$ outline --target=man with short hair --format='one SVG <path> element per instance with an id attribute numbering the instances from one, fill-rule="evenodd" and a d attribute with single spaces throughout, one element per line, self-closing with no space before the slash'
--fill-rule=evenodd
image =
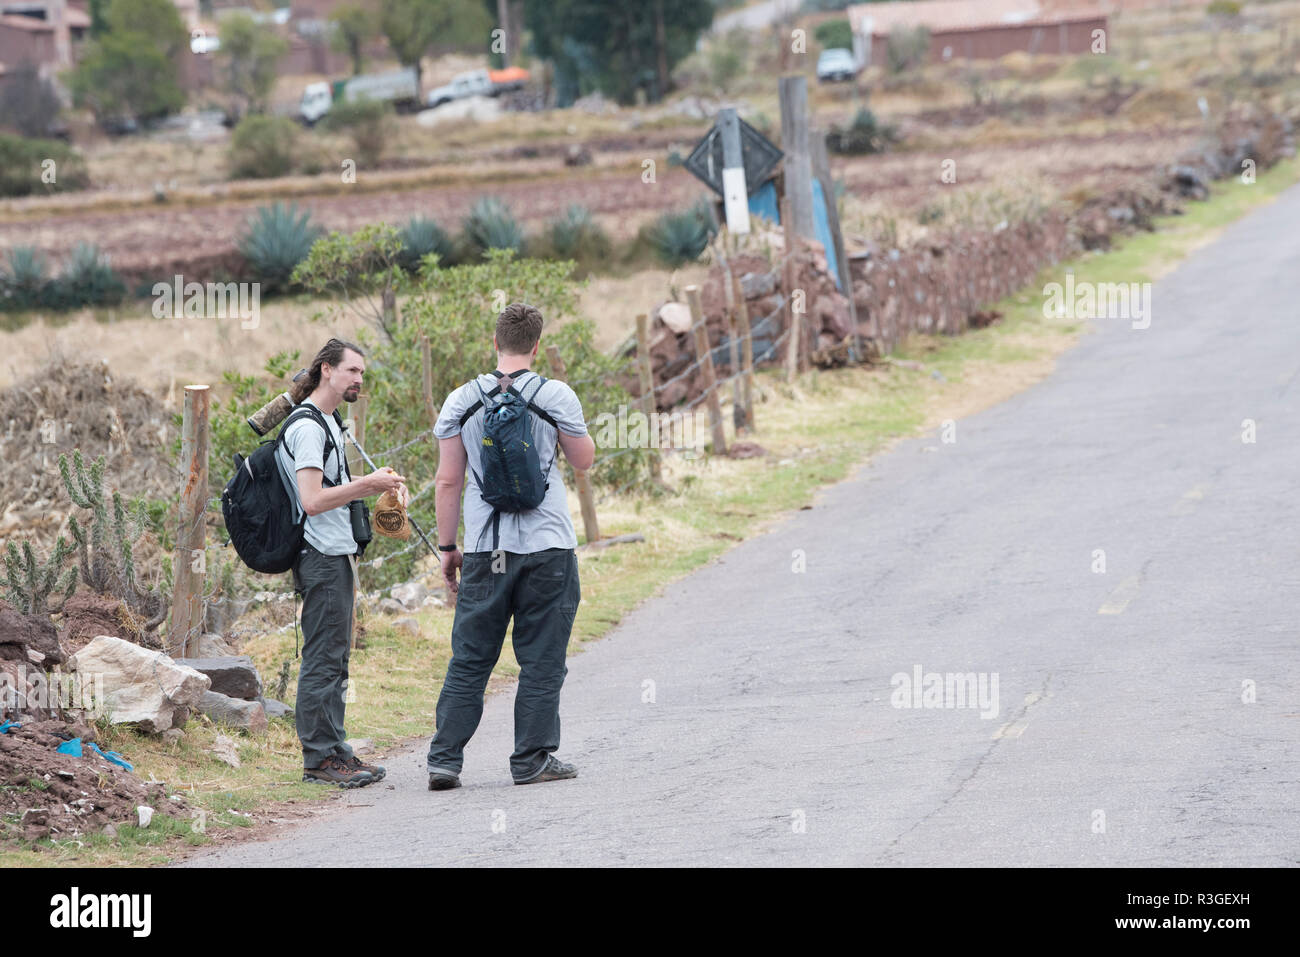
<path id="1" fill-rule="evenodd" d="M 566 671 L 567 646 L 580 597 L 575 532 L 557 459 L 560 450 L 577 471 L 593 465 L 595 447 L 587 429 L 580 401 L 567 383 L 542 379 L 530 369 L 539 352 L 543 317 L 535 307 L 513 302 L 499 314 L 493 341 L 502 378 L 487 373 L 447 395 L 433 433 L 439 439 L 440 459 L 436 480 L 436 508 L 443 573 L 450 592 L 457 594 L 450 663 L 436 709 L 436 732 L 428 751 L 429 790 L 459 788 L 464 748 L 482 720 L 485 687 L 501 650 L 508 624 L 513 616 L 512 646 L 520 668 L 515 704 L 515 746 L 509 765 L 515 784 L 529 784 L 575 777 L 578 769 L 553 757 L 560 741 L 559 698 Z M 484 501 L 478 483 L 483 473 L 484 410 L 471 411 L 477 399 L 499 386 L 503 391 L 512 385 L 536 409 L 530 413 L 534 445 L 548 489 L 539 507 L 521 512 L 497 512 Z M 464 487 L 466 551 L 462 554 L 455 543 Z M 466 487 L 467 466 L 473 477 Z"/>
<path id="2" fill-rule="evenodd" d="M 275 456 L 295 507 L 295 521 L 305 516 L 303 545 L 293 564 L 294 589 L 303 595 L 302 622 L 304 640 L 294 717 L 304 756 L 303 780 L 329 783 L 348 788 L 364 786 L 385 777 L 384 767 L 361 763 L 347 743 L 343 724 L 352 632 L 358 543 L 354 537 L 349 502 L 393 490 L 404 504 L 408 497 L 403 477 L 387 467 L 353 480 L 347 470 L 338 405 L 357 401 L 364 371 L 364 355 L 357 345 L 331 338 L 314 358 L 309 374 L 296 381 L 290 395 L 297 407 L 315 408 L 320 415 L 302 416 L 287 425 Z"/>

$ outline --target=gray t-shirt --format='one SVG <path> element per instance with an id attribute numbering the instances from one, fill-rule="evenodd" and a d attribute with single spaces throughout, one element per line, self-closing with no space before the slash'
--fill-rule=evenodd
<path id="1" fill-rule="evenodd" d="M 577 540 L 558 461 L 557 431 L 545 420 L 533 413 L 532 424 L 540 464 L 550 483 L 545 497 L 539 508 L 519 513 L 501 513 L 499 521 L 499 549 L 506 551 L 525 554 L 552 548 L 576 548 Z M 434 431 L 436 439 L 446 439 L 460 434 L 466 450 L 469 469 L 464 498 L 465 537 L 464 552 L 488 551 L 492 548 L 491 507 L 483 501 L 474 473 L 482 474 L 480 449 L 483 432 L 483 412 L 481 408 L 466 422 L 463 431 L 459 424 L 460 417 L 481 396 L 474 383 L 467 383 L 449 394 L 441 409 Z M 538 388 L 538 374 L 529 371 L 513 380 L 515 389 L 554 418 L 560 430 L 571 436 L 583 436 L 588 432 L 579 399 L 567 383 L 549 379 Z M 487 372 L 476 379 L 485 394 L 500 383 L 495 376 Z"/>
<path id="2" fill-rule="evenodd" d="M 297 482 L 296 470 L 304 468 L 321 468 L 324 478 L 337 485 L 347 480 L 343 465 L 344 445 L 342 434 L 332 415 L 323 413 L 334 443 L 329 462 L 323 462 L 325 434 L 318 422 L 312 418 L 303 418 L 290 425 L 276 454 L 282 477 L 294 503 L 294 521 L 300 520 L 304 512 Z M 305 540 L 322 553 L 328 555 L 353 555 L 356 551 L 356 543 L 353 537 L 349 510 L 346 504 L 307 518 L 304 529 Z M 309 398 L 303 404 L 316 405 Z"/>

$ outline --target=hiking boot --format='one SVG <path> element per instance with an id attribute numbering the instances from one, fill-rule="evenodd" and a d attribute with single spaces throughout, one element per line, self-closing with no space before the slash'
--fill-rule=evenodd
<path id="1" fill-rule="evenodd" d="M 353 770 L 359 770 L 370 774 L 376 782 L 382 780 L 386 775 L 386 769 L 382 766 L 372 765 L 361 762 L 354 753 L 348 759 L 343 759 L 346 766 Z"/>
<path id="2" fill-rule="evenodd" d="M 461 787 L 459 776 L 445 772 L 429 772 L 429 778 L 428 789 L 432 791 L 452 789 Z"/>
<path id="3" fill-rule="evenodd" d="M 346 789 L 363 787 L 374 782 L 375 778 L 367 771 L 352 768 L 332 754 L 325 759 L 318 768 L 304 768 L 303 781 L 333 784 Z"/>
<path id="4" fill-rule="evenodd" d="M 527 780 L 513 782 L 517 785 L 529 784 L 573 778 L 577 776 L 578 770 L 576 766 L 561 761 L 548 754 L 547 761 L 540 773 L 536 776 Z"/>

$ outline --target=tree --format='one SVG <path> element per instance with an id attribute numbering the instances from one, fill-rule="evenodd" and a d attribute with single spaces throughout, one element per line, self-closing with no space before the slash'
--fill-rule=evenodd
<path id="1" fill-rule="evenodd" d="M 265 112 L 267 101 L 275 82 L 277 62 L 288 52 L 288 43 L 284 38 L 260 25 L 247 14 L 237 12 L 221 20 L 219 57 L 225 74 L 224 88 L 233 98 L 232 116 L 237 120 L 245 112 Z"/>
<path id="2" fill-rule="evenodd" d="M 172 60 L 189 46 L 189 34 L 172 0 L 111 0 L 104 15 L 109 33 L 119 35 L 130 34 L 134 36 L 147 38 L 145 42 L 162 53 L 167 59 Z"/>
<path id="3" fill-rule="evenodd" d="M 90 108 L 100 122 L 129 117 L 144 120 L 159 118 L 179 110 L 185 104 L 185 95 L 178 82 L 176 65 L 159 50 L 150 48 L 146 38 L 137 34 L 108 32 L 98 40 L 89 42 L 87 52 L 70 77 L 70 86 L 75 104 Z"/>
<path id="4" fill-rule="evenodd" d="M 90 107 L 100 121 L 126 117 L 149 120 L 177 111 L 184 105 L 185 95 L 179 84 L 177 58 L 188 44 L 188 34 L 172 0 L 111 0 L 103 14 L 104 30 L 88 43 L 85 55 L 69 76 L 69 84 L 76 104 Z"/>
<path id="5" fill-rule="evenodd" d="M 641 4 L 613 4 L 597 0 L 554 0 L 548 3 L 530 3 L 525 9 L 526 24 L 532 33 L 535 54 L 555 62 L 557 91 L 561 105 L 567 105 L 577 96 L 596 89 L 625 103 L 632 102 L 638 89 L 645 90 L 650 100 L 659 100 L 669 91 L 671 68 L 692 52 L 700 35 L 712 22 L 713 5 L 695 0 L 657 0 Z"/>
<path id="6" fill-rule="evenodd" d="M 489 45 L 492 20 L 477 0 L 383 0 L 380 11 L 380 28 L 401 65 L 416 69 L 417 83 L 422 90 L 422 75 L 421 58 L 435 46 L 447 49 L 486 49 Z"/>
<path id="7" fill-rule="evenodd" d="M 89 34 L 92 38 L 96 38 L 108 29 L 104 14 L 106 4 L 106 0 L 89 0 L 88 7 L 90 22 Z"/>
<path id="8" fill-rule="evenodd" d="M 346 54 L 352 60 L 352 75 L 362 74 L 364 63 L 364 46 L 378 34 L 378 25 L 373 11 L 356 3 L 347 3 L 336 8 L 329 17 L 335 28 L 332 42 L 335 49 Z"/>

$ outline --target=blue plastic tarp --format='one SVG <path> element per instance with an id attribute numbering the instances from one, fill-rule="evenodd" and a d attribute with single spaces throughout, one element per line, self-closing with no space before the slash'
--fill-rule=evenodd
<path id="1" fill-rule="evenodd" d="M 814 179 L 812 185 L 815 234 L 817 239 L 824 247 L 828 267 L 835 280 L 837 289 L 843 292 L 838 271 L 838 266 L 830 227 L 826 200 L 819 181 Z M 780 225 L 779 207 L 774 182 L 769 180 L 749 197 L 749 211 L 752 216 L 760 216 Z"/>

